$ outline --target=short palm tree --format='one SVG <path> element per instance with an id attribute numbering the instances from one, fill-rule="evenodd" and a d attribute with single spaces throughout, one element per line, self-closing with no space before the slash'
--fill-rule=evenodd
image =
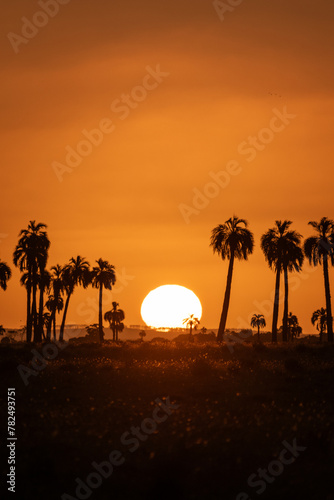
<path id="1" fill-rule="evenodd" d="M 144 341 L 144 337 L 146 337 L 146 332 L 145 330 L 141 330 L 140 332 L 139 330 L 139 336 L 142 342 Z"/>
<path id="2" fill-rule="evenodd" d="M 321 308 L 315 311 L 314 311 L 312 315 L 311 320 L 312 325 L 316 325 L 316 327 L 319 332 L 320 338 L 320 342 L 322 342 L 323 335 L 327 330 L 327 324 L 326 326 L 327 318 L 327 312 L 325 308 Z"/>
<path id="3" fill-rule="evenodd" d="M 289 231 L 292 222 L 287 220 L 283 221 L 275 220 L 275 226 L 262 235 L 261 240 L 261 248 L 270 268 L 275 270 L 276 274 L 275 285 L 275 296 L 273 309 L 272 332 L 272 341 L 277 343 L 277 327 L 279 307 L 280 285 L 280 275 L 283 270 L 285 274 L 285 308 L 284 312 L 285 322 L 288 314 L 288 271 L 296 270 L 300 270 L 303 260 L 302 251 L 300 247 L 301 235 L 293 231 Z M 285 324 L 285 331 L 284 340 L 286 340 L 286 333 L 287 329 Z"/>
<path id="4" fill-rule="evenodd" d="M 69 264 L 64 267 L 62 273 L 63 286 L 66 293 L 66 299 L 64 308 L 62 321 L 60 329 L 59 340 L 62 341 L 64 333 L 66 318 L 68 310 L 69 304 L 70 299 L 73 293 L 76 286 L 81 285 L 85 288 L 87 287 L 90 281 L 89 263 L 81 256 L 77 256 L 76 258 L 71 257 Z"/>
<path id="5" fill-rule="evenodd" d="M 193 315 L 195 314 L 191 314 L 189 317 L 184 319 L 182 323 L 187 327 L 189 327 L 189 331 L 190 337 L 192 334 L 193 327 L 195 330 L 197 326 L 200 322 L 200 320 Z"/>
<path id="6" fill-rule="evenodd" d="M 115 267 L 101 258 L 96 261 L 97 265 L 98 266 L 94 266 L 91 272 L 91 283 L 93 287 L 99 289 L 99 334 L 100 342 L 103 342 L 104 334 L 103 330 L 102 315 L 102 306 L 103 288 L 110 290 L 116 281 Z"/>
<path id="7" fill-rule="evenodd" d="M 293 314 L 290 312 L 288 315 L 288 321 L 287 319 L 288 329 L 288 334 L 289 340 L 291 337 L 292 341 L 295 337 L 299 337 L 302 332 L 302 328 L 300 327 L 299 322 L 297 316 Z"/>
<path id="8" fill-rule="evenodd" d="M 4 335 L 6 332 L 5 327 L 4 329 L 3 325 L 0 325 L 0 336 Z"/>
<path id="9" fill-rule="evenodd" d="M 217 337 L 218 341 L 222 341 L 225 330 L 227 318 L 230 299 L 233 268 L 235 259 L 243 260 L 247 260 L 249 255 L 252 254 L 254 246 L 254 236 L 248 228 L 248 221 L 234 216 L 222 224 L 219 225 L 212 230 L 211 240 L 210 244 L 213 248 L 213 252 L 219 254 L 223 260 L 228 259 L 229 264 L 226 287 L 224 300 Z"/>
<path id="10" fill-rule="evenodd" d="M 59 293 L 57 296 L 50 294 L 45 304 L 45 306 L 50 313 L 50 318 L 47 322 L 46 327 L 47 325 L 47 339 L 49 340 L 51 339 L 51 335 L 52 327 L 53 325 L 53 339 L 56 340 L 56 332 L 55 319 L 56 313 L 60 313 L 62 310 L 64 305 L 63 298 Z"/>
<path id="11" fill-rule="evenodd" d="M 52 316 L 51 320 L 53 327 L 53 339 L 56 340 L 56 316 L 63 308 L 63 303 L 62 294 L 64 290 L 63 273 L 63 267 L 58 264 L 51 268 L 51 276 L 50 287 L 52 291 L 53 301 L 52 300 L 53 308 L 50 315 Z"/>
<path id="12" fill-rule="evenodd" d="M 258 336 L 258 341 L 260 338 L 260 328 L 264 327 L 266 326 L 266 322 L 265 317 L 261 314 L 254 314 L 251 319 L 251 321 L 250 323 L 253 328 L 257 328 L 258 330 L 257 334 Z"/>
<path id="13" fill-rule="evenodd" d="M 11 277 L 12 275 L 12 273 L 10 267 L 4 262 L 0 260 L 0 288 L 3 288 L 1 289 L 6 290 L 7 288 L 7 283 Z"/>
<path id="14" fill-rule="evenodd" d="M 124 322 L 125 316 L 124 311 L 118 307 L 119 305 L 116 301 L 112 302 L 112 308 L 111 310 L 106 312 L 104 316 L 104 319 L 109 322 L 110 328 L 112 330 L 113 334 L 113 341 L 118 341 L 118 334 L 122 331 L 124 330 L 124 325 L 123 320 Z"/>
<path id="15" fill-rule="evenodd" d="M 327 334 L 329 342 L 333 342 L 333 324 L 330 289 L 329 274 L 329 263 L 334 266 L 334 221 L 324 217 L 319 221 L 321 222 L 311 221 L 309 223 L 314 229 L 317 235 L 307 238 L 304 244 L 304 252 L 310 263 L 316 266 L 319 264 L 323 266 L 324 283 L 326 303 L 327 323 Z"/>

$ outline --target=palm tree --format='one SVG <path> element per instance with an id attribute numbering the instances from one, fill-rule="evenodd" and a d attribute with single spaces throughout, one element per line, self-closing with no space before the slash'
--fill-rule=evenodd
<path id="1" fill-rule="evenodd" d="M 311 221 L 308 223 L 316 230 L 316 236 L 308 237 L 304 244 L 304 252 L 310 263 L 315 266 L 319 264 L 323 265 L 323 269 L 325 292 L 326 301 L 327 323 L 327 334 L 329 342 L 333 342 L 333 323 L 331 303 L 330 284 L 329 280 L 328 261 L 334 266 L 334 251 L 333 247 L 334 241 L 334 221 L 324 217 L 319 221 L 321 222 Z"/>
<path id="2" fill-rule="evenodd" d="M 251 319 L 251 323 L 250 323 L 253 328 L 256 328 L 257 326 L 258 332 L 258 341 L 260 338 L 260 328 L 266 326 L 266 321 L 263 315 L 261 314 L 254 314 Z"/>
<path id="3" fill-rule="evenodd" d="M 52 316 L 51 321 L 53 325 L 53 337 L 56 341 L 56 314 L 60 312 L 63 308 L 63 304 L 62 293 L 64 289 L 63 274 L 63 267 L 58 264 L 50 269 L 52 270 L 51 276 L 50 287 L 52 291 L 53 301 L 52 300 L 53 308 L 51 314 Z"/>
<path id="4" fill-rule="evenodd" d="M 327 329 L 326 325 L 327 317 L 327 312 L 325 308 L 321 308 L 313 312 L 311 319 L 312 325 L 316 325 L 317 330 L 319 331 L 320 337 L 320 342 L 322 342 L 323 333 L 325 333 Z"/>
<path id="5" fill-rule="evenodd" d="M 139 337 L 140 337 L 142 342 L 144 341 L 144 337 L 146 337 L 146 332 L 145 330 L 141 330 L 140 332 L 139 330 Z"/>
<path id="6" fill-rule="evenodd" d="M 4 262 L 0 260 L 0 288 L 3 288 L 1 289 L 6 290 L 7 288 L 7 283 L 10 278 L 11 278 L 12 274 L 10 267 Z"/>
<path id="7" fill-rule="evenodd" d="M 288 315 L 289 307 L 288 300 L 289 294 L 288 273 L 295 271 L 299 272 L 303 266 L 304 256 L 301 246 L 301 242 L 302 236 L 295 231 L 287 231 L 282 241 L 282 247 L 283 255 L 282 259 L 283 267 L 285 289 L 284 306 L 283 320 L 282 341 L 288 341 Z"/>
<path id="8" fill-rule="evenodd" d="M 194 314 L 191 314 L 189 317 L 184 319 L 182 323 L 185 324 L 186 327 L 189 327 L 190 331 L 189 333 L 191 337 L 192 335 L 192 331 L 193 327 L 195 330 L 197 326 L 200 322 L 200 321 L 198 318 L 194 317 Z"/>
<path id="9" fill-rule="evenodd" d="M 62 275 L 63 283 L 64 288 L 66 292 L 66 298 L 62 321 L 61 325 L 60 330 L 59 340 L 62 341 L 64 333 L 66 318 L 67 313 L 70 299 L 74 291 L 74 289 L 77 285 L 81 285 L 85 288 L 88 286 L 90 278 L 90 274 L 89 270 L 90 264 L 82 257 L 78 255 L 75 259 L 73 256 L 70 260 L 69 264 L 64 267 Z"/>
<path id="10" fill-rule="evenodd" d="M 44 295 L 45 291 L 49 291 L 51 282 L 51 277 L 50 272 L 45 269 L 46 261 L 39 264 L 41 264 L 39 276 L 39 302 L 38 325 L 38 341 L 41 341 L 44 334 L 44 330 L 45 322 L 43 317 L 44 313 Z"/>
<path id="11" fill-rule="evenodd" d="M 27 341 L 30 342 L 32 335 L 32 327 L 34 327 L 34 334 L 35 340 L 38 340 L 38 323 L 36 297 L 38 282 L 38 273 L 43 267 L 46 262 L 48 250 L 50 243 L 45 230 L 47 226 L 42 223 L 37 223 L 34 221 L 30 221 L 27 229 L 22 230 L 19 234 L 19 241 L 14 251 L 13 260 L 15 266 L 19 267 L 20 271 L 28 273 L 25 285 L 27 290 Z"/>
<path id="12" fill-rule="evenodd" d="M 217 337 L 218 341 L 222 341 L 226 325 L 228 311 L 230 299 L 231 287 L 233 268 L 235 258 L 242 260 L 247 260 L 249 255 L 253 252 L 254 244 L 254 239 L 253 235 L 248 229 L 248 222 L 235 216 L 232 217 L 223 224 L 219 225 L 212 230 L 211 241 L 210 245 L 213 247 L 213 253 L 217 252 L 221 256 L 223 260 L 228 259 L 229 261 L 229 266 L 224 301 Z"/>
<path id="13" fill-rule="evenodd" d="M 4 327 L 2 326 L 4 325 L 0 325 L 0 336 L 5 335 L 3 334 L 7 332 L 6 331 Z"/>
<path id="14" fill-rule="evenodd" d="M 104 319 L 109 322 L 110 328 L 112 329 L 113 333 L 113 340 L 119 341 L 118 340 L 118 333 L 124 330 L 124 325 L 123 320 L 125 319 L 125 315 L 123 310 L 118 308 L 119 304 L 116 301 L 112 302 L 112 308 L 111 310 L 106 312 L 104 316 Z"/>
<path id="15" fill-rule="evenodd" d="M 287 323 L 288 325 L 288 332 L 289 340 L 291 337 L 292 341 L 295 337 L 297 337 L 302 333 L 302 329 L 299 324 L 298 317 L 290 312 L 288 315 Z"/>
<path id="16" fill-rule="evenodd" d="M 50 294 L 47 301 L 46 300 L 45 306 L 50 313 L 50 320 L 48 320 L 46 324 L 47 328 L 47 339 L 50 340 L 51 338 L 51 334 L 52 326 L 53 324 L 53 337 L 55 341 L 56 339 L 56 327 L 55 323 L 56 313 L 60 313 L 62 311 L 64 304 L 62 296 L 59 293 L 57 296 Z"/>
<path id="17" fill-rule="evenodd" d="M 99 332 L 100 342 L 103 342 L 104 334 L 103 330 L 102 315 L 102 304 L 103 288 L 110 290 L 116 281 L 115 267 L 101 258 L 96 261 L 97 265 L 93 269 L 91 272 L 91 283 L 93 287 L 99 289 Z"/>
<path id="18" fill-rule="evenodd" d="M 276 220 L 274 228 L 269 229 L 261 238 L 261 248 L 270 268 L 275 270 L 276 274 L 275 287 L 275 296 L 273 309 L 272 332 L 272 342 L 277 342 L 277 327 L 279 307 L 280 283 L 280 276 L 283 269 L 285 273 L 285 319 L 287 314 L 288 296 L 288 270 L 299 270 L 302 263 L 302 258 L 300 250 L 298 250 L 301 236 L 294 231 L 288 230 L 292 222 L 287 220 L 284 221 Z"/>

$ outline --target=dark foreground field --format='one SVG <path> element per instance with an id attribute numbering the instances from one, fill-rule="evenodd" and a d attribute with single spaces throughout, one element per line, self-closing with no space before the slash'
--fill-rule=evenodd
<path id="1" fill-rule="evenodd" d="M 210 500 L 283 499 L 334 500 L 334 440 L 334 400 L 333 393 L 334 371 L 334 347 L 298 343 L 288 347 L 236 345 L 234 353 L 218 345 L 154 345 L 147 343 L 140 345 L 127 343 L 119 346 L 69 345 L 36 376 L 30 376 L 26 387 L 16 369 L 19 364 L 27 366 L 33 357 L 31 349 L 22 345 L 0 346 L 2 397 L 2 436 L 6 438 L 7 387 L 16 387 L 17 445 L 16 449 L 18 492 L 7 497 L 23 500 L 83 499 L 87 498 L 104 500 L 129 499 L 163 500 L 168 499 L 206 499 Z M 117 450 L 113 472 L 105 463 L 103 472 L 110 478 L 101 478 L 92 464 L 106 462 L 112 450 Z M 1 498 L 6 498 L 5 476 L 8 466 L 4 460 L 1 464 L 2 479 Z M 90 490 L 83 487 L 76 492 L 78 477 L 87 485 L 87 478 L 92 472 Z M 130 435 L 132 426 L 141 427 L 139 439 Z M 258 479 L 258 469 L 267 468 L 264 479 Z M 167 411 L 160 407 L 162 403 L 173 404 Z M 36 346 L 37 351 L 42 352 L 42 346 Z M 4 438 L 1 448 L 6 451 Z M 253 473 L 250 485 L 246 482 Z"/>

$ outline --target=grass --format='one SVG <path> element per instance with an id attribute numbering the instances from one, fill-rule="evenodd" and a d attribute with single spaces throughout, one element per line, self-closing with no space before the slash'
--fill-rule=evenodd
<path id="1" fill-rule="evenodd" d="M 16 387 L 17 413 L 17 475 L 20 489 L 17 499 L 60 499 L 65 492 L 75 497 L 75 478 L 85 479 L 93 471 L 92 463 L 105 461 L 112 450 L 120 450 L 126 461 L 89 497 L 98 500 L 123 499 L 236 499 L 241 491 L 248 493 L 250 499 L 257 498 L 256 489 L 247 485 L 247 478 L 260 467 L 265 468 L 280 454 L 283 440 L 306 447 L 305 451 L 275 479 L 261 496 L 263 500 L 290 499 L 327 500 L 334 499 L 331 484 L 333 465 L 333 418 L 334 346 L 301 341 L 288 346 L 250 343 L 236 345 L 232 355 L 227 347 L 215 344 L 127 342 L 119 345 L 70 344 L 35 377 L 30 377 L 28 387 L 24 385 L 17 371 L 17 364 L 29 365 L 32 358 L 31 349 L 23 344 L 0 346 L 0 373 L 4 390 L 1 397 L 6 397 L 6 387 Z M 132 453 L 120 441 L 121 435 L 152 415 L 156 398 L 168 398 L 179 407 Z M 6 474 L 6 464 L 2 463 L 2 473 Z M 2 405 L 2 417 L 6 411 L 6 405 Z"/>

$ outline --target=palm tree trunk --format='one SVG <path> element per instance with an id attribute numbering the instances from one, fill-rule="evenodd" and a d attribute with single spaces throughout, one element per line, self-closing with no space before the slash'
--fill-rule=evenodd
<path id="1" fill-rule="evenodd" d="M 226 324 L 229 305 L 230 299 L 231 287 L 233 270 L 234 260 L 234 254 L 233 251 L 230 259 L 227 279 L 224 300 L 223 307 L 218 331 L 217 340 L 222 341 L 225 330 Z"/>
<path id="2" fill-rule="evenodd" d="M 99 296 L 99 332 L 100 342 L 103 342 L 104 335 L 103 331 L 102 314 L 102 299 L 103 289 L 103 285 L 104 284 L 100 283 Z"/>
<path id="3" fill-rule="evenodd" d="M 55 342 L 56 338 L 56 318 L 57 308 L 59 295 L 58 293 L 54 295 L 54 308 L 52 314 L 53 332 L 53 339 Z"/>
<path id="4" fill-rule="evenodd" d="M 32 326 L 31 307 L 31 286 L 28 282 L 27 285 L 27 329 L 26 334 L 27 342 L 29 343 L 31 342 L 32 334 Z M 27 279 L 30 280 L 30 278 Z"/>
<path id="5" fill-rule="evenodd" d="M 273 311 L 272 332 L 272 342 L 277 342 L 277 324 L 278 320 L 279 304 L 280 282 L 280 278 L 281 266 L 279 261 L 277 264 L 276 278 L 275 289 L 275 297 Z"/>
<path id="6" fill-rule="evenodd" d="M 71 293 L 68 293 L 65 304 L 62 321 L 60 329 L 59 340 L 59 341 L 63 341 L 63 337 L 65 325 L 68 308 L 71 295 Z"/>
<path id="7" fill-rule="evenodd" d="M 258 334 L 257 332 L 258 338 L 258 342 L 260 339 L 260 326 L 258 323 L 257 327 L 258 325 Z"/>
<path id="8" fill-rule="evenodd" d="M 327 328 L 328 342 L 333 342 L 333 322 L 332 317 L 331 300 L 330 287 L 328 269 L 328 259 L 326 253 L 323 257 L 323 268 L 325 288 L 326 299 L 327 321 Z"/>
<path id="9" fill-rule="evenodd" d="M 39 303 L 38 324 L 38 341 L 42 341 L 43 333 L 43 319 L 44 299 L 44 271 L 42 271 L 41 274 L 40 290 Z"/>
<path id="10" fill-rule="evenodd" d="M 287 342 L 288 338 L 288 298 L 289 294 L 288 279 L 288 270 L 286 266 L 284 268 L 284 276 L 285 292 L 284 303 L 283 324 L 283 329 L 282 338 L 283 342 Z"/>
<path id="11" fill-rule="evenodd" d="M 32 318 L 33 322 L 34 338 L 34 342 L 38 342 L 39 341 L 38 336 L 38 328 L 37 307 L 37 302 L 36 298 L 37 294 L 37 290 L 36 277 L 33 278 L 32 297 Z"/>

